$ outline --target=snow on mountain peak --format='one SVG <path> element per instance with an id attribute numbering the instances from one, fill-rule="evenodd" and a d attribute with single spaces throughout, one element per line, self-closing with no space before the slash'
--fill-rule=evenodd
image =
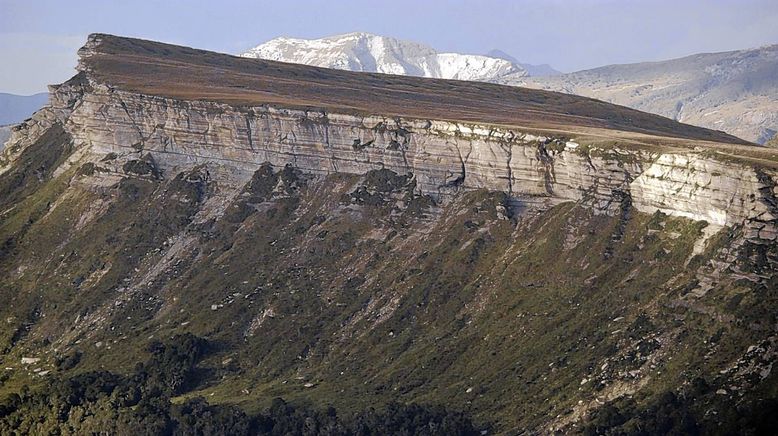
<path id="1" fill-rule="evenodd" d="M 306 39 L 279 37 L 257 46 L 241 54 L 242 57 L 257 58 L 346 70 L 451 79 L 494 82 L 508 77 L 523 77 L 528 74 L 525 69 L 513 62 L 495 57 L 452 53 L 438 53 L 431 47 L 420 43 L 360 32 L 355 32 L 318 39 Z"/>

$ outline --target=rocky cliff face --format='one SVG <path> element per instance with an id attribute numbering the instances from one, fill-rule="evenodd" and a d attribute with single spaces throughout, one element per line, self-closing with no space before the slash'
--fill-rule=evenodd
<path id="1" fill-rule="evenodd" d="M 541 197 L 557 202 L 587 200 L 596 208 L 606 210 L 614 206 L 614 194 L 630 196 L 633 207 L 645 213 L 661 212 L 721 226 L 743 225 L 760 229 L 767 240 L 774 240 L 778 211 L 774 202 L 776 173 L 773 168 L 733 161 L 706 151 L 668 152 L 591 145 L 566 136 L 540 135 L 506 127 L 442 121 L 350 115 L 328 111 L 287 109 L 279 107 L 235 107 L 211 102 L 183 101 L 111 89 L 110 85 L 92 82 L 84 73 L 69 83 L 52 88 L 51 105 L 15 131 L 6 157 L 9 161 L 54 122 L 61 123 L 72 136 L 79 151 L 74 157 L 79 163 L 92 162 L 108 174 L 120 174 L 125 161 L 149 154 L 166 174 L 176 174 L 206 163 L 214 168 L 224 186 L 241 187 L 265 161 L 278 168 L 289 164 L 313 176 L 337 173 L 361 174 L 374 169 L 388 169 L 400 174 L 414 174 L 420 192 L 440 199 L 460 189 L 488 189 L 519 197 Z M 108 155 L 118 156 L 108 163 L 103 159 Z"/>

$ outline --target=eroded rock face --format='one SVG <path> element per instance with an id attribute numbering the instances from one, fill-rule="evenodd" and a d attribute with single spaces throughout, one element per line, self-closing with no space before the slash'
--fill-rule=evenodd
<path id="1" fill-rule="evenodd" d="M 319 175 L 334 173 L 363 174 L 371 170 L 386 168 L 400 174 L 414 174 L 417 190 L 441 200 L 457 190 L 485 188 L 514 195 L 547 198 L 554 201 L 586 201 L 599 210 L 614 212 L 626 195 L 636 209 L 650 214 L 658 210 L 671 215 L 706 221 L 717 226 L 745 225 L 755 229 L 754 237 L 775 240 L 777 213 L 775 171 L 694 153 L 680 154 L 661 154 L 644 151 L 589 147 L 567 138 L 539 136 L 505 128 L 431 120 L 421 120 L 352 115 L 269 107 L 235 107 L 211 102 L 183 101 L 122 91 L 90 81 L 84 73 L 67 83 L 52 89 L 51 105 L 15 130 L 4 158 L 8 161 L 56 120 L 73 136 L 77 150 L 70 162 L 93 162 L 106 177 L 122 173 L 126 162 L 150 155 L 164 174 L 172 175 L 207 163 L 220 187 L 242 187 L 265 161 L 279 168 L 288 164 L 308 174 Z"/>
<path id="2" fill-rule="evenodd" d="M 673 215 L 682 216 L 696 220 L 704 220 L 716 226 L 731 226 L 746 223 L 757 225 L 761 222 L 774 224 L 778 218 L 778 210 L 773 199 L 775 194 L 774 177 L 759 169 L 747 168 L 699 156 L 661 155 L 637 177 L 631 186 L 635 206 L 642 211 L 651 213 L 657 210 Z"/>

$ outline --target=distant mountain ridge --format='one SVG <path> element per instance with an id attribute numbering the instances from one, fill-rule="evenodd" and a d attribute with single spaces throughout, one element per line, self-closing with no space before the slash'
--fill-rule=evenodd
<path id="1" fill-rule="evenodd" d="M 497 49 L 493 49 L 486 53 L 486 56 L 503 59 L 514 63 L 525 69 L 530 77 L 543 76 L 553 76 L 562 74 L 562 72 L 558 71 L 548 64 L 531 64 L 519 62 L 516 58 L 501 50 Z"/>
<path id="2" fill-rule="evenodd" d="M 778 44 L 758 48 L 726 52 L 697 54 L 672 60 L 607 66 L 551 77 L 531 77 L 504 81 L 503 83 L 587 96 L 661 115 L 686 123 L 728 132 L 744 139 L 764 144 L 778 133 Z"/>
<path id="3" fill-rule="evenodd" d="M 26 96 L 4 93 L 0 93 L 0 126 L 19 123 L 30 117 L 36 111 L 46 104 L 48 100 L 48 93 L 42 93 Z"/>
<path id="4" fill-rule="evenodd" d="M 257 58 L 345 70 L 437 78 L 491 82 L 523 77 L 528 74 L 526 69 L 514 62 L 501 58 L 479 55 L 470 55 L 454 53 L 439 53 L 431 47 L 420 43 L 365 33 L 349 33 L 320 39 L 300 39 L 283 37 L 274 39 L 257 46 L 241 54 L 242 57 Z"/>

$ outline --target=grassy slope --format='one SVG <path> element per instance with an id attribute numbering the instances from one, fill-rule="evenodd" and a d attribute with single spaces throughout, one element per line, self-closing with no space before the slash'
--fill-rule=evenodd
<path id="1" fill-rule="evenodd" d="M 327 110 L 427 119 L 451 120 L 536 128 L 581 130 L 594 129 L 606 133 L 652 135 L 670 143 L 682 140 L 712 141 L 729 144 L 752 145 L 747 142 L 724 133 L 679 123 L 663 117 L 588 98 L 553 92 L 475 82 L 352 72 L 256 59 L 249 59 L 157 42 L 101 34 L 92 36 L 82 54 L 81 64 L 93 78 L 119 89 L 186 100 L 218 101 L 234 105 L 251 105 L 276 104 L 285 107 L 323 108 Z"/>
<path id="2" fill-rule="evenodd" d="M 129 372 L 150 340 L 188 331 L 210 339 L 219 349 L 204 365 L 209 369 L 197 391 L 213 401 L 235 403 L 252 411 L 265 407 L 273 395 L 316 405 L 332 403 L 345 412 L 394 400 L 441 404 L 471 412 L 481 420 L 495 422 L 500 429 L 534 428 L 617 385 L 646 380 L 641 403 L 702 376 L 713 387 L 724 386 L 719 371 L 769 334 L 768 327 L 775 324 L 776 282 L 764 287 L 725 278 L 700 301 L 683 296 L 695 282 L 694 270 L 715 256 L 715 247 L 728 247 L 730 235 L 720 233 L 709 251 L 685 264 L 704 224 L 632 211 L 627 201 L 617 216 L 595 215 L 584 206 L 566 202 L 538 216 L 501 219 L 504 194 L 479 191 L 464 193 L 442 208 L 413 193 L 413 180 L 386 172 L 373 172 L 363 177 L 340 175 L 312 181 L 289 169 L 277 173 L 263 167 L 221 218 L 192 221 L 214 192 L 205 168 L 159 180 L 151 161 L 128 166 L 129 176 L 113 188 L 91 188 L 85 182 L 102 174 L 86 167 L 52 179 L 50 173 L 28 177 L 41 168 L 21 167 L 20 173 L 0 176 L 11 198 L 27 196 L 4 214 L 0 230 L 4 250 L 0 267 L 0 298 L 7 302 L 0 310 L 0 344 L 5 350 L 2 365 L 15 368 L 2 374 L 0 391 L 8 392 L 46 380 L 17 364 L 21 355 L 43 356 L 42 368 L 51 369 L 56 356 L 82 350 L 83 361 L 68 373 L 103 368 Z M 157 276 L 147 275 L 179 241 L 192 241 Z M 53 137 L 28 150 L 32 155 L 47 147 L 68 151 L 67 138 Z M 699 403 L 697 412 L 721 405 L 714 388 Z M 741 257 L 742 268 L 758 268 L 759 253 Z M 762 395 L 775 396 L 774 377 L 761 384 Z"/>

